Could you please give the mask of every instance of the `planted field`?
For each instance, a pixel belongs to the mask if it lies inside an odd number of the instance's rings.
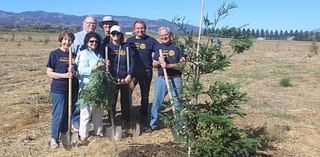
[[[238,125],[251,131],[265,140],[264,146],[268,148],[264,153],[279,157],[288,156],[320,156],[320,148],[318,144],[320,139],[320,101],[319,97],[320,89],[320,58],[319,54],[311,54],[312,42],[276,41],[255,41],[251,49],[242,54],[234,55],[231,59],[231,65],[224,70],[203,77],[204,84],[210,84],[217,80],[222,80],[234,83],[239,83],[242,91],[248,93],[247,101],[243,106],[247,113],[246,117],[236,119]],[[50,124],[51,111],[49,91],[51,81],[46,75],[46,63],[49,52],[58,47],[57,34],[35,33],[0,33],[0,145],[0,156],[128,156],[132,155],[137,156],[183,156],[183,150],[177,145],[172,145],[173,139],[168,129],[162,129],[149,134],[145,133],[131,141],[127,138],[115,143],[106,138],[89,137],[90,145],[77,148],[67,151],[62,148],[55,150],[49,149]],[[137,87],[133,97],[134,104],[138,104],[140,97]],[[230,47],[226,46],[229,41],[223,40],[223,51],[230,54]],[[292,85],[287,87],[280,82],[284,79]],[[150,93],[152,101],[153,91],[153,85]],[[207,97],[202,97],[201,101],[205,101]]]

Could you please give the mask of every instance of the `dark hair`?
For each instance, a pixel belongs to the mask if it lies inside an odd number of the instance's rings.
[[[98,42],[97,44],[98,44],[96,49],[94,50],[97,51],[100,49],[101,45],[101,39],[99,35],[100,34],[98,34],[95,32],[90,32],[88,33],[87,33],[84,39],[84,43],[81,47],[80,50],[84,50],[84,49],[88,48],[87,45],[89,41],[89,39],[93,37],[94,38],[96,38]]]
[[[136,20],[133,25],[133,28],[135,28],[135,25],[138,23],[143,24],[146,30],[147,28],[147,27],[144,21],[142,20]]]
[[[74,34],[70,31],[69,30],[65,30],[61,32],[58,37],[58,41],[61,42],[62,42],[63,38],[66,36],[70,38],[71,38],[72,42],[73,42],[75,38]]]

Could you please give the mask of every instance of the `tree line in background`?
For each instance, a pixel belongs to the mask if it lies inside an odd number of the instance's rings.
[[[299,30],[301,31],[295,30],[296,31],[290,30],[291,31],[284,30],[286,31],[280,30],[281,31],[275,30],[276,31],[265,29],[258,29],[240,28],[232,27],[230,28],[226,27],[222,27],[224,28],[208,29],[204,30],[204,34],[207,35],[212,35],[216,37],[229,38],[236,36],[250,36],[254,38],[258,38],[268,40],[286,40],[307,41],[320,41],[320,32],[305,31]]]
[[[291,30],[290,31],[284,30],[286,31],[280,30],[281,31],[275,30],[276,31],[265,29],[251,29],[247,28],[225,27],[221,27],[223,28],[218,28],[214,29],[210,28],[204,30],[203,33],[205,35],[224,38],[231,38],[235,36],[249,36],[254,38],[258,38],[266,40],[285,40],[306,41],[320,41],[320,32]],[[4,27],[0,27],[0,31],[7,32],[11,32],[15,31],[22,32],[44,32],[55,33],[60,32],[67,29],[76,32],[81,30],[82,28],[81,26],[75,27],[53,26],[47,25],[43,25],[45,26],[37,26],[21,27],[17,26],[17,27],[10,26]],[[199,33],[193,32],[193,34],[197,34]]]

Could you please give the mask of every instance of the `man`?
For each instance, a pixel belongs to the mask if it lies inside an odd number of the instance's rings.
[[[96,26],[97,22],[96,18],[92,16],[87,16],[83,21],[83,30],[79,32],[75,33],[75,39],[72,46],[71,45],[72,51],[72,52],[77,54],[80,50],[81,47],[84,43],[84,39],[87,33],[89,32],[93,32],[96,30]],[[73,106],[72,124],[72,128],[77,131],[79,127],[80,123],[80,112],[79,105],[78,101],[74,107]]]
[[[103,44],[105,45],[110,42],[110,30],[113,25],[118,25],[118,22],[114,20],[112,16],[105,16],[100,22],[99,20],[99,25],[102,30],[103,28],[104,35],[105,33],[105,39],[104,37]]]
[[[133,26],[133,27],[135,34],[135,35],[128,38],[126,42],[134,47],[136,52],[135,62],[136,68],[135,79],[136,77],[135,84],[139,83],[141,95],[141,105],[140,112],[143,118],[142,119],[143,122],[147,122],[148,112],[149,96],[150,86],[152,78],[152,53],[155,52],[155,48],[158,43],[155,39],[145,34],[146,30],[146,26],[145,22],[141,20],[136,20]]]
[[[157,46],[156,51],[154,55],[153,67],[158,69],[158,77],[155,83],[154,98],[151,111],[150,124],[150,128],[146,131],[149,132],[158,128],[157,122],[159,118],[159,114],[160,108],[164,100],[165,96],[167,92],[171,92],[173,99],[173,104],[176,109],[181,108],[177,98],[179,93],[181,89],[181,78],[182,72],[177,69],[178,65],[184,61],[183,53],[175,46],[173,45],[172,40],[172,33],[168,27],[160,27],[158,31],[160,40],[160,44]],[[166,69],[169,81],[170,91],[167,91],[165,78],[164,77],[164,68]],[[162,56],[160,56],[160,51],[162,51]]]
[[[84,43],[83,44],[85,36],[88,32],[94,32],[96,29],[97,21],[95,17],[91,16],[87,16],[87,18],[86,16],[83,22],[83,30],[79,32],[75,33],[75,38],[74,42],[72,46],[72,52],[77,53],[80,49],[80,48]]]

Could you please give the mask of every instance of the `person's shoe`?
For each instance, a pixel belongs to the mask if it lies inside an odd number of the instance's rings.
[[[53,149],[57,149],[59,146],[56,140],[57,139],[51,138],[50,144],[50,148]]]
[[[78,142],[78,146],[85,146],[89,144],[88,138],[81,138],[81,136]]]
[[[153,128],[149,127],[144,131],[147,133],[151,133],[157,129],[158,128]]]
[[[72,132],[79,132],[79,126],[73,125],[72,123],[71,128],[72,126]]]

